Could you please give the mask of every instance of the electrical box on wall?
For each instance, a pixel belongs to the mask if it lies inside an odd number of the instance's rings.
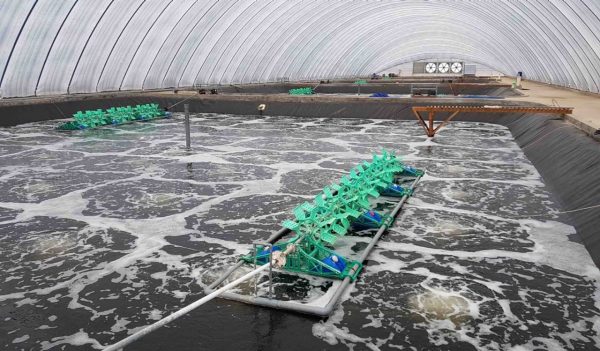
[[[431,61],[427,62],[413,62],[413,74],[418,74],[455,75],[463,75],[465,66],[464,62],[456,61]]]

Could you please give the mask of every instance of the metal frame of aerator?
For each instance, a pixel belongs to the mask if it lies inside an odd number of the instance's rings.
[[[325,305],[319,306],[291,301],[285,301],[273,299],[272,284],[272,245],[292,231],[286,228],[282,228],[267,239],[265,243],[253,243],[255,254],[260,244],[269,247],[269,298],[254,296],[250,296],[229,292],[225,292],[219,296],[227,299],[249,304],[272,308],[288,310],[300,313],[315,315],[323,317],[330,315],[339,300],[346,289],[352,282],[349,276],[345,277],[337,287],[331,298]],[[423,175],[418,175],[411,185],[408,192],[402,197],[396,205],[389,213],[390,220],[384,222],[373,237],[364,251],[358,260],[361,265],[364,262],[382,235],[394,221],[404,204]],[[205,289],[207,293],[212,292],[234,272],[244,265],[243,260],[238,262]],[[359,269],[359,265],[355,264],[350,271],[350,275]],[[256,296],[257,290],[258,279],[256,279],[254,289]],[[254,266],[256,267],[256,253]]]

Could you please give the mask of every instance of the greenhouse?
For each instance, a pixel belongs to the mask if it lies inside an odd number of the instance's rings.
[[[0,349],[5,350],[507,350],[600,350],[600,1],[593,0],[0,0]]]

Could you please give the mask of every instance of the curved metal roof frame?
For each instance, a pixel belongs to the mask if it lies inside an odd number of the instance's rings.
[[[384,17],[378,16],[379,21],[364,32],[361,37],[355,37],[350,30],[350,36],[344,36],[339,40],[334,40],[339,42],[348,43],[342,48],[333,46],[328,49],[334,51],[344,50],[337,61],[331,66],[324,66],[325,69],[344,69],[340,67],[354,67],[358,65],[364,66],[364,62],[357,62],[357,60],[373,60],[377,58],[389,61],[386,51],[397,49],[401,51],[407,48],[406,44],[416,40],[425,43],[431,40],[443,39],[449,42],[458,37],[462,37],[462,42],[465,47],[470,47],[470,37],[477,36],[484,24],[478,23],[476,18],[470,21],[457,21],[451,18],[437,17],[435,23],[425,22],[416,16],[398,21],[396,15],[392,13]],[[501,44],[505,41],[493,32],[493,28],[490,28],[485,36],[478,39],[481,55],[487,57],[488,64],[493,64],[496,58],[504,58],[506,62],[514,60],[509,49]],[[459,26],[464,33],[460,33],[451,30],[446,33],[439,33],[439,24],[450,30],[454,26]],[[406,28],[419,28],[410,31],[404,30]],[[435,53],[435,47],[430,49],[431,53]],[[321,57],[329,57],[330,55],[324,53]],[[425,50],[418,47],[410,50]],[[374,73],[381,70],[374,68]],[[399,55],[396,51],[392,56]],[[386,40],[381,38],[394,38]]]
[[[484,64],[506,74],[523,71],[529,79],[600,93],[600,2],[595,0],[312,0],[65,0],[0,0],[0,90],[3,97],[182,87],[196,85],[269,82],[285,77],[291,80],[323,79],[364,76],[416,59],[461,59]]]

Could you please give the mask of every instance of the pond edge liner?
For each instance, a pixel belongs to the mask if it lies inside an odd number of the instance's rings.
[[[63,118],[81,110],[154,102],[165,108],[187,98],[191,113],[216,113],[258,116],[257,105],[263,103],[267,105],[263,116],[283,116],[317,118],[346,118],[406,120],[417,122],[412,112],[412,106],[418,106],[448,103],[428,98],[379,99],[348,97],[344,98],[282,96],[278,95],[196,95],[169,95],[157,93],[138,93],[134,94],[108,94],[101,96],[71,96],[30,102],[24,101],[0,102],[0,126],[8,126],[17,124]],[[550,191],[564,211],[600,204],[600,143],[570,123],[554,115],[510,113],[503,114],[461,113],[453,120],[491,123],[506,126],[531,163],[535,166]],[[600,267],[600,217],[597,209],[566,214],[565,221],[577,229],[577,235],[569,235],[569,240],[584,244],[596,265]],[[467,101],[456,99],[452,105],[475,105],[488,104],[489,100],[474,100]],[[183,104],[178,104],[171,112],[183,112]],[[508,101],[494,101],[494,105],[507,105]],[[514,102],[510,105],[537,105],[530,103]]]

